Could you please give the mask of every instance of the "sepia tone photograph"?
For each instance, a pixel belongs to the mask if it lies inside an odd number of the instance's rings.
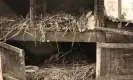
[[[133,80],[133,19],[133,0],[0,0],[0,80]]]

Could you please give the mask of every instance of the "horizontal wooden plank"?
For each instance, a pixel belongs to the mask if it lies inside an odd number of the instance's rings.
[[[49,32],[46,37],[46,40],[53,41],[58,41],[65,42],[63,41],[68,42],[74,42],[72,41],[77,42],[96,42],[96,35],[95,34],[97,33],[93,32],[87,32],[83,33],[77,32],[73,34],[74,33],[67,33],[63,36],[64,33],[60,32],[59,33],[55,33]]]
[[[52,41],[56,42],[54,41],[67,42],[74,42],[72,41],[79,42],[96,42],[96,33],[94,32],[83,32],[85,33],[76,32],[72,33],[74,32],[65,32],[67,33],[63,32],[47,32],[43,34],[39,32],[35,31],[37,32],[33,31],[31,31],[27,33],[24,34],[23,32],[20,32],[17,34],[16,35],[17,31],[14,31],[7,36],[6,37],[7,41],[8,39],[11,40],[18,40],[23,41],[21,40],[28,41],[36,41],[34,40],[39,41],[46,42],[44,41],[48,42],[46,41]],[[7,32],[4,32],[6,33],[3,33],[5,36]],[[1,39],[3,37],[1,36],[0,36]],[[3,40],[5,40],[4,37]]]
[[[24,55],[23,52],[23,50],[19,48],[12,46],[3,42],[0,42],[0,48],[5,48],[12,51],[20,54],[20,55]]]
[[[106,48],[128,48],[133,49],[133,43],[97,43],[97,47]]]
[[[80,32],[44,32],[46,33],[42,32],[33,30],[27,31],[29,32],[17,31],[13,31],[8,34],[8,31],[3,31],[0,36],[0,40],[18,40],[23,41],[21,40],[28,41],[42,41],[44,42],[49,41],[53,41],[68,42],[73,42],[71,41],[80,42],[105,42],[103,41],[105,37],[100,35],[99,32],[110,32],[110,34],[114,35],[118,34],[116,35],[120,36],[118,35],[123,36],[119,38],[115,38],[116,42],[117,41],[129,42],[129,40],[126,40],[124,37],[126,35],[132,37],[131,39],[130,37],[130,42],[132,42],[133,36],[133,32],[125,30],[120,30],[114,29],[99,27],[98,28],[94,28],[96,29],[92,31],[87,31],[82,33]],[[111,39],[107,37],[107,34],[106,37],[107,42],[112,42],[113,42],[113,38],[112,41],[111,40]],[[96,41],[96,34],[99,34],[97,35],[98,39]]]
[[[109,43],[133,43],[133,36],[130,36],[118,34],[106,33],[106,42]]]
[[[97,27],[96,29],[95,27],[95,30],[107,32],[110,32],[120,34],[124,35],[133,36],[133,32],[125,30],[120,29],[122,30],[118,29],[114,29],[101,27]]]
[[[133,78],[133,76],[131,75],[118,75],[110,76],[112,75],[108,76],[109,77],[105,76],[107,77],[102,76],[97,80],[132,80]]]

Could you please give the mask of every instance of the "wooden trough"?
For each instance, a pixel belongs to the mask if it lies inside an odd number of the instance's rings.
[[[24,58],[24,54],[23,50],[13,46],[7,44],[2,42],[0,42],[0,80],[25,80],[25,65]]]
[[[131,43],[97,43],[97,54],[96,69],[96,79],[99,80],[132,80],[133,78],[133,62],[132,64],[133,58],[133,44]]]

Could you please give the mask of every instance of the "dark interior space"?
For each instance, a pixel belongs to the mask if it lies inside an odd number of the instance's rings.
[[[76,14],[80,14],[87,11],[88,10],[92,10],[93,12],[94,8],[94,0],[55,0],[57,1],[53,0],[36,0],[36,8],[37,14],[39,11],[39,15],[40,14],[44,12],[52,14],[63,11],[63,12],[67,13]],[[15,12],[19,15],[22,15],[23,17],[27,17],[25,16],[27,15],[29,11],[29,6],[30,8],[29,4],[30,0],[3,0],[3,3],[4,1],[7,5],[8,6],[15,11],[17,11]],[[44,8],[45,6],[46,8]],[[45,11],[43,10],[45,9]]]
[[[18,14],[16,15],[23,15],[21,16],[25,17],[29,11],[29,4],[30,0],[3,0],[7,5],[8,6],[12,9]]]
[[[64,56],[67,62],[66,64],[70,64],[72,63],[71,61],[73,60],[70,60],[75,58],[77,61],[84,60],[94,63],[96,62],[96,43],[87,43],[81,42],[83,43],[74,42],[76,43],[68,42],[57,42],[59,43],[54,42],[46,43],[36,42],[36,45],[34,41],[7,41],[6,43],[10,44],[11,45],[15,46],[24,50],[25,52],[25,61],[26,65],[40,65],[44,63],[48,60],[50,59],[51,61],[47,63],[55,63],[62,64],[62,59]],[[53,60],[59,58],[56,56],[61,56],[64,55],[60,60],[59,62],[57,61],[55,61]],[[52,60],[51,58],[52,56]]]

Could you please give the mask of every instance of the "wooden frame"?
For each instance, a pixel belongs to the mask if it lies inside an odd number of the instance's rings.
[[[2,42],[0,42],[0,47],[8,49],[13,51],[17,53],[21,53],[19,54],[22,55],[24,51],[21,49],[7,44]]]
[[[25,61],[24,56],[24,51],[21,49],[7,44],[2,42],[0,42],[0,80],[4,80],[2,79],[5,78],[9,80],[19,80],[15,78],[14,77],[14,76],[12,76],[9,74],[8,73],[14,73],[15,74],[16,78],[17,77],[23,80],[27,80],[25,78],[25,63],[24,59]],[[14,69],[14,68],[18,70],[20,70],[21,75],[18,74],[18,76],[17,76],[16,75],[16,73],[12,72],[13,71],[15,71],[10,69]],[[14,59],[19,60],[19,62],[17,63],[13,62],[13,64],[13,66],[10,62],[12,61],[16,61],[11,59],[13,58],[11,57],[9,56],[14,56],[15,58]],[[12,70],[10,72],[6,71],[8,70],[5,71],[5,69],[6,69]],[[6,60],[9,59],[9,62],[8,62],[3,60]],[[15,66],[19,66],[18,67],[14,67],[15,65],[14,64],[18,64]],[[7,53],[5,52],[4,54],[4,51],[7,51]],[[19,58],[17,59],[16,57],[17,57]],[[4,65],[4,69],[3,67]],[[5,57],[2,57],[3,56]],[[11,64],[8,64],[9,63]],[[9,66],[6,66],[7,65]],[[22,71],[24,72],[21,72]]]
[[[2,60],[1,55],[2,53],[0,51],[0,80],[3,80],[2,69]]]
[[[102,66],[106,64],[105,61],[106,60],[105,57],[109,58],[108,57],[109,54],[108,53],[104,54],[106,53],[101,53],[102,51],[101,52],[102,48],[107,48],[111,49],[120,48],[133,49],[133,43],[97,43],[97,52],[96,55],[97,53],[96,60],[96,80],[108,80],[106,79],[111,80],[113,79],[113,80],[116,80],[114,79],[113,78],[112,76],[112,79],[101,76],[103,71],[103,67]],[[117,75],[119,76],[118,79],[118,80],[127,80],[126,78],[128,77],[126,76],[130,77],[129,78],[128,80],[131,79],[133,78],[132,75],[128,75],[125,76],[123,75],[124,76]],[[110,63],[107,65],[112,65]]]

